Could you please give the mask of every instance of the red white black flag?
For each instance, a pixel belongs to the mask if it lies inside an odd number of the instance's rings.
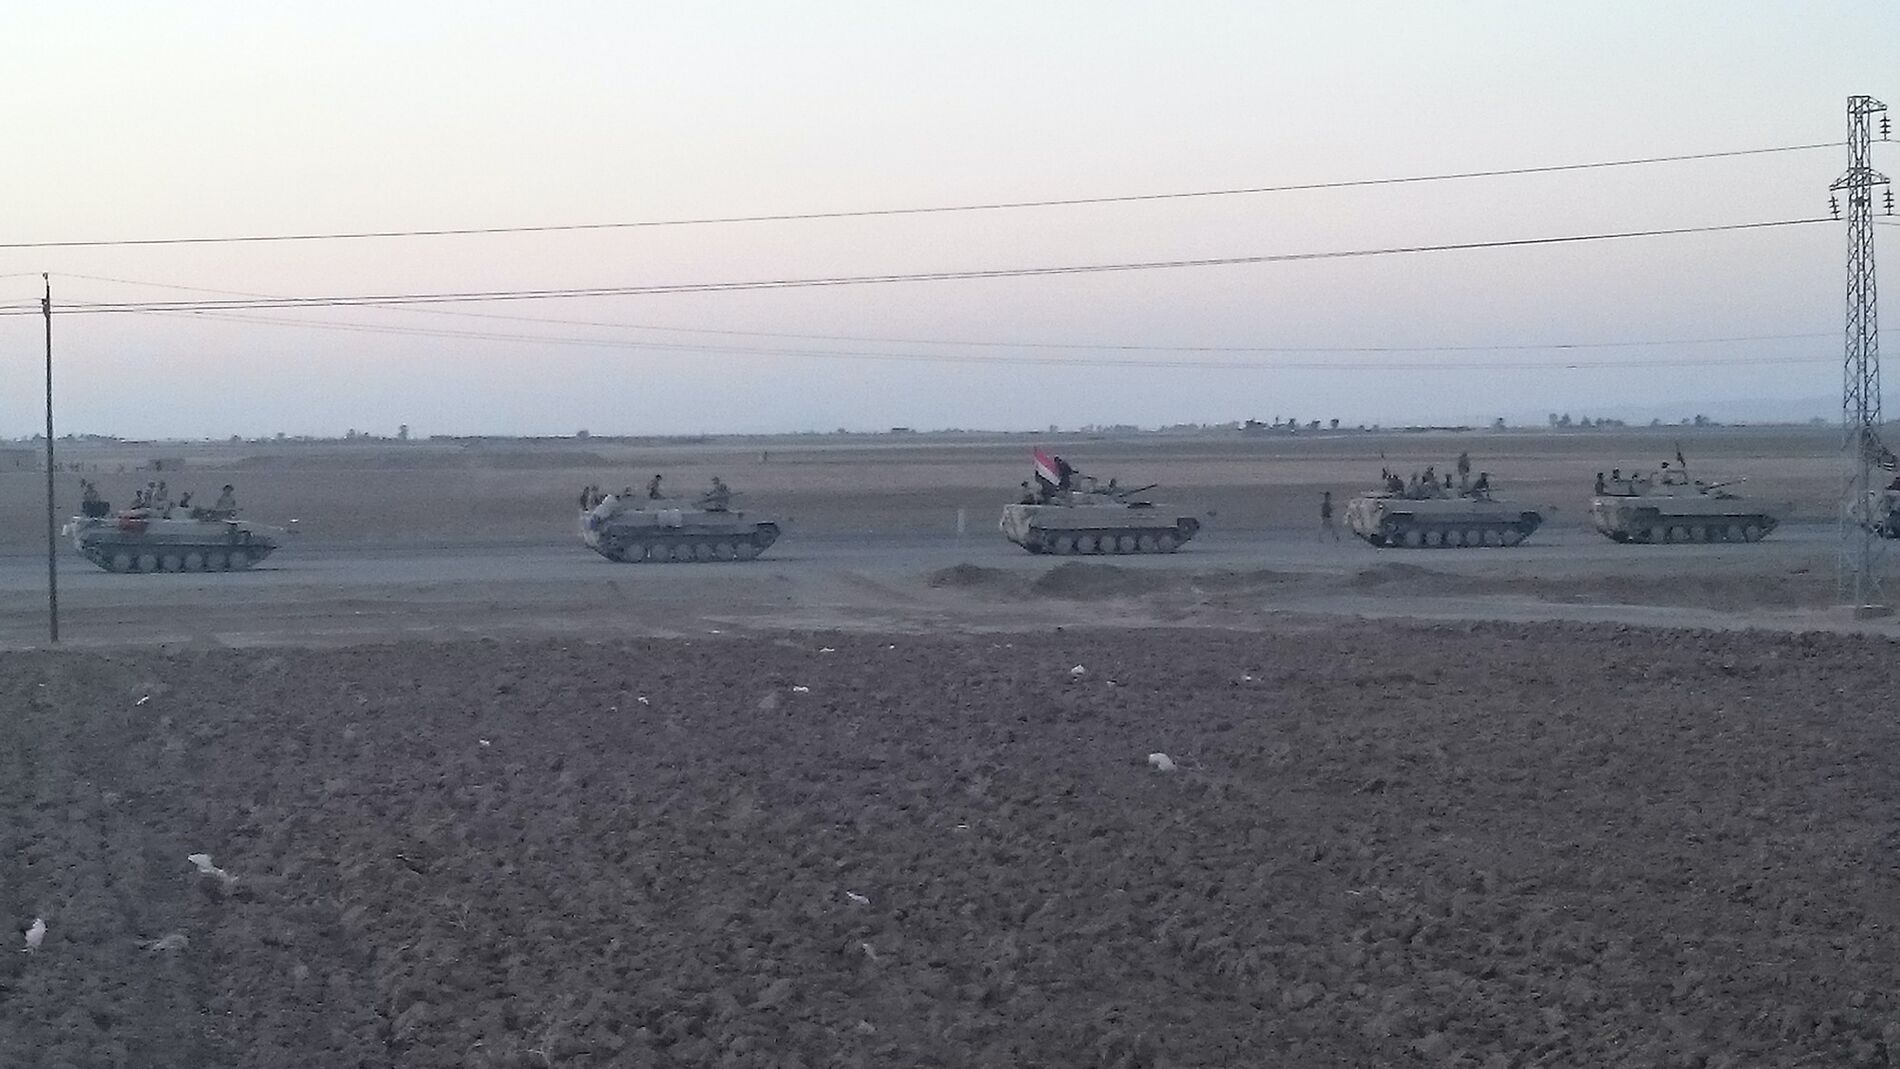
[[[1034,465],[1036,477],[1052,486],[1060,485],[1061,479],[1059,467],[1054,458],[1040,447],[1035,447],[1033,451]]]

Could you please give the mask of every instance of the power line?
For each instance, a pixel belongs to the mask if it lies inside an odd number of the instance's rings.
[[[0,250],[193,245],[549,233],[906,216],[1149,202],[1381,186],[1545,174],[1795,152],[1839,147],[1840,142],[1816,143],[1563,164],[1388,177],[1154,193],[1019,200],[927,206],[702,217],[596,223],[181,237],[0,242]]]
[[[1368,249],[1101,264],[776,279],[733,282],[683,283],[550,289],[312,297],[262,298],[159,302],[116,302],[64,305],[66,313],[246,310],[309,307],[357,307],[753,291],[935,281],[978,280],[1130,272],[1135,271],[1362,258],[1420,253],[1560,245],[1623,239],[1761,230],[1831,222],[1827,217],[1544,237],[1402,246]],[[0,309],[0,315],[24,313]]]
[[[690,327],[489,313],[416,307],[405,307],[388,310],[520,323],[702,335],[874,344],[1068,351],[1189,353],[1436,353],[1643,348],[1832,339],[1839,331],[1818,331],[1794,333],[1588,341],[1538,341],[1510,344],[1308,346],[1304,345],[1169,345],[1119,342],[1055,342],[1023,340],[928,338],[831,334]],[[239,297],[272,298],[278,295],[93,275],[67,274],[58,277]],[[653,343],[676,349],[697,347],[687,343]],[[275,323],[298,324],[313,322],[305,320],[270,320]],[[542,335],[516,335],[529,341]],[[372,329],[372,324],[352,324]]]
[[[1402,361],[1223,361],[1203,359],[1099,358],[1028,355],[995,356],[965,353],[902,353],[796,348],[687,345],[671,343],[482,332],[293,319],[210,311],[146,311],[138,314],[387,335],[553,345],[654,352],[691,352],[709,355],[838,359],[901,363],[948,363],[965,365],[1228,370],[1239,371],[1318,370],[1344,371],[1455,370],[1589,370],[1593,369],[1730,367],[1831,363],[1833,356],[1784,354],[1693,360],[1665,357],[1563,362],[1520,360],[1406,362]],[[1444,350],[1390,348],[1365,352],[1435,352]]]

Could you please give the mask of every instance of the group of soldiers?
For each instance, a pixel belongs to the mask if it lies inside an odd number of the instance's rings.
[[[1410,500],[1442,499],[1461,496],[1485,499],[1491,490],[1489,472],[1480,472],[1474,481],[1471,477],[1471,465],[1468,453],[1461,453],[1456,462],[1456,486],[1452,473],[1446,473],[1441,479],[1436,472],[1435,465],[1428,465],[1422,473],[1416,471],[1407,479],[1388,469],[1382,469],[1381,478],[1385,489],[1395,496]]]
[[[1678,452],[1678,466],[1673,469],[1669,461],[1662,461],[1659,473],[1633,471],[1626,476],[1620,468],[1612,469],[1607,478],[1603,472],[1596,473],[1594,492],[1598,496],[1639,496],[1654,486],[1685,486],[1691,484],[1686,465]]]
[[[589,484],[580,492],[579,505],[582,511],[592,511],[611,497],[620,502],[632,502],[638,499],[631,484],[615,494],[609,494],[601,486]],[[711,511],[725,512],[729,510],[734,493],[718,475],[711,478],[711,486],[695,500],[698,507]],[[660,501],[668,499],[663,487],[663,475],[656,474],[646,483],[645,500]]]
[[[181,494],[176,502],[172,500],[168,484],[164,481],[153,481],[134,491],[131,510],[164,519],[172,518],[175,510],[182,510],[193,519],[232,519],[238,511],[233,484],[225,484],[216,502],[209,508],[192,506],[192,493],[188,491]],[[110,505],[101,495],[96,485],[88,479],[81,479],[82,500],[81,513],[88,517],[102,517],[110,513]]]

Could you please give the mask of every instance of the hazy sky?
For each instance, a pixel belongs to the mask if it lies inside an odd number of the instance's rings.
[[[1849,93],[1900,102],[1900,4],[1866,3],[1012,3],[628,4],[12,4],[0,9],[0,242],[607,222],[1178,191],[1501,168],[1842,140]],[[260,313],[283,324],[147,315],[56,317],[61,429],[139,435],[383,432],[629,433],[1208,421],[1280,415],[1360,421],[1469,420],[1561,408],[1594,414],[1750,399],[1810,399],[1831,415],[1838,397],[1844,230],[1823,225],[1627,242],[1113,274],[449,306],[459,315],[366,308]],[[30,299],[49,270],[57,302],[206,296],[145,283],[292,296],[533,289],[1017,267],[1321,251],[1823,216],[1844,148],[1683,164],[1391,187],[944,215],[545,234],[178,247],[0,250],[0,281],[0,305]],[[1129,352],[836,342],[631,329],[635,327],[1113,346],[1478,346],[1823,333],[1823,338],[1576,352],[1201,355],[1256,364],[1246,370],[843,359],[783,350],[1114,360]],[[37,428],[41,326],[35,317],[0,318],[0,435]],[[1810,357],[1794,364],[1566,369],[1579,361]],[[1540,367],[1415,370],[1286,367],[1326,363],[1537,363]],[[413,334],[418,330],[626,341],[637,349]],[[629,327],[467,318],[468,311]],[[667,348],[679,344],[781,350],[752,354]],[[1900,170],[1900,152],[1876,145],[1875,166]]]

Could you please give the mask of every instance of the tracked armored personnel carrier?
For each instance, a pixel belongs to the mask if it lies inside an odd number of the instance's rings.
[[[1199,520],[1177,508],[1140,499],[1140,494],[1151,486],[1135,491],[1094,490],[1056,491],[1038,503],[1018,503],[1005,506],[999,525],[1004,536],[1030,553],[1057,555],[1171,553],[1199,533]]]
[[[753,560],[776,541],[780,532],[777,523],[749,518],[744,511],[689,505],[672,499],[623,501],[611,494],[593,508],[580,514],[580,536],[583,543],[605,558],[618,562],[699,562]]]
[[[73,517],[66,530],[74,546],[85,558],[106,571],[118,573],[245,571],[276,551],[287,535],[283,529],[237,519],[235,514],[197,508],[168,516],[145,509],[134,509],[110,515]]]
[[[1590,509],[1594,529],[1620,543],[1755,542],[1773,531],[1780,518],[1759,504],[1749,502],[1726,489],[1734,483],[1706,483],[1691,479],[1686,471],[1666,468],[1655,477],[1643,476],[1606,481],[1603,492],[1592,498]]]
[[[1900,486],[1891,486],[1885,489],[1869,491],[1861,520],[1870,529],[1884,538],[1891,539],[1900,539]]]
[[[1347,503],[1345,515],[1349,530],[1376,548],[1461,548],[1517,546],[1541,526],[1542,512],[1491,498],[1487,492],[1470,492],[1455,496],[1413,498],[1401,492],[1385,490],[1362,494]]]

